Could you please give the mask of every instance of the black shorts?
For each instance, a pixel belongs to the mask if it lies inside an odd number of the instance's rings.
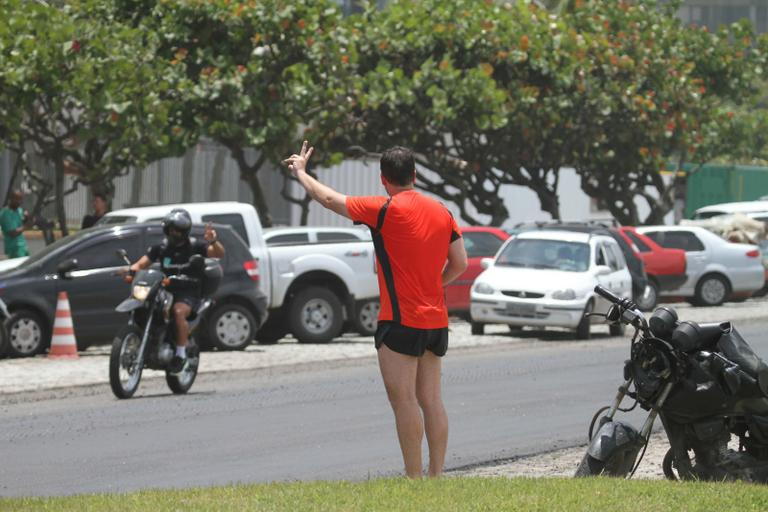
[[[402,354],[421,357],[427,349],[439,357],[445,355],[448,347],[448,328],[426,329],[419,329],[406,326],[393,322],[385,321],[379,322],[374,336],[376,350],[380,348],[382,343],[392,350]]]
[[[201,297],[199,295],[186,293],[177,293],[173,295],[173,304],[182,303],[187,304],[190,308],[194,309],[199,303],[201,301]]]

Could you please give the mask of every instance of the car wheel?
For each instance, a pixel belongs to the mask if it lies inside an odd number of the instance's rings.
[[[697,284],[695,292],[695,305],[700,306],[720,306],[725,300],[729,293],[729,284],[725,278],[716,274],[711,274],[703,277]]]
[[[214,309],[207,321],[209,343],[211,347],[221,350],[243,350],[252,342],[255,332],[255,321],[251,312],[246,308],[238,304],[226,303],[218,306]]]
[[[635,302],[642,311],[652,311],[658,303],[658,286],[649,280],[642,294],[640,294],[635,298]]]
[[[42,318],[41,315],[34,311],[26,309],[21,309],[12,313],[6,324],[8,333],[7,354],[12,357],[29,357],[43,352],[50,340],[47,325]]]
[[[471,334],[474,335],[482,335],[484,334],[484,330],[485,324],[476,322],[472,321],[474,322],[470,322],[471,328]]]
[[[300,343],[326,343],[340,335],[343,326],[342,309],[342,303],[336,294],[326,288],[310,287],[298,292],[291,302],[289,313],[289,323],[292,333]]]
[[[587,315],[592,312],[594,307],[593,302],[590,300],[587,304],[584,311],[581,319],[576,329],[576,339],[583,340],[590,339],[591,335],[591,322],[590,317]]]
[[[376,332],[378,316],[380,308],[380,303],[378,299],[372,299],[361,303],[357,309],[354,320],[354,325],[355,331],[364,336],[373,336]]]

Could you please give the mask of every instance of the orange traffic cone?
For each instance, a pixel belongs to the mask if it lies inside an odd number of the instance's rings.
[[[61,291],[58,296],[57,307],[55,315],[52,338],[48,358],[63,358],[74,359],[78,358],[77,348],[70,308],[68,297],[66,291]]]

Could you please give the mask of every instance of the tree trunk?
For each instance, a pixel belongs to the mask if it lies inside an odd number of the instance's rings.
[[[263,193],[263,189],[256,173],[255,173],[244,176],[251,189],[253,197],[253,201],[259,215],[261,223],[263,227],[272,227],[273,221]]]
[[[533,189],[539,199],[542,210],[550,214],[553,220],[561,221],[561,216],[559,208],[559,198],[556,192],[546,188],[538,187]]]
[[[267,158],[261,153],[253,165],[248,165],[245,155],[244,148],[233,144],[223,143],[228,147],[233,158],[238,165],[241,178],[247,182],[252,192],[254,205],[259,215],[263,227],[270,227],[274,224],[263,192],[263,188],[258,178],[258,173]]]

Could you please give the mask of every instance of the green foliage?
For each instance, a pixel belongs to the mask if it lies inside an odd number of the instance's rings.
[[[639,3],[583,0],[574,2],[566,22],[582,35],[587,43],[580,83],[582,94],[578,99],[584,120],[579,129],[585,143],[579,150],[573,163],[581,175],[584,191],[598,199],[623,223],[638,223],[639,219],[634,199],[642,196],[652,208],[650,221],[659,222],[671,206],[671,189],[658,172],[672,160],[679,165],[690,162],[703,163],[718,155],[740,150],[747,125],[733,122],[733,103],[751,97],[756,79],[763,74],[765,54],[754,42],[750,27],[744,23],[735,24],[714,34],[699,28],[683,26],[674,14],[677,5],[662,6],[652,2]]]
[[[8,129],[7,139],[33,141],[44,156],[70,162],[88,180],[99,180],[101,176],[134,165],[142,165],[167,152],[172,139],[166,128],[171,121],[174,80],[166,66],[155,59],[156,44],[142,32],[101,17],[99,2],[72,2],[63,11],[35,2],[5,1],[6,22],[0,28],[0,115]]]
[[[321,149],[334,134],[332,128],[338,111],[344,111],[346,98],[342,86],[348,59],[342,49],[346,45],[344,32],[339,25],[340,12],[334,3],[326,0],[314,1],[240,1],[218,0],[202,2],[173,0],[159,2],[152,8],[150,16],[140,22],[157,33],[161,40],[160,58],[185,75],[187,87],[182,98],[185,116],[174,129],[192,139],[199,135],[218,141],[230,149],[240,168],[242,177],[251,185],[262,220],[269,224],[269,216],[257,176],[264,163],[269,162],[276,166],[289,154],[297,150],[303,137],[312,134],[313,143]],[[247,162],[245,148],[254,148],[259,155],[255,163]],[[319,157],[325,156],[325,163],[339,160],[338,156],[318,150]],[[127,6],[118,15],[136,17]]]

